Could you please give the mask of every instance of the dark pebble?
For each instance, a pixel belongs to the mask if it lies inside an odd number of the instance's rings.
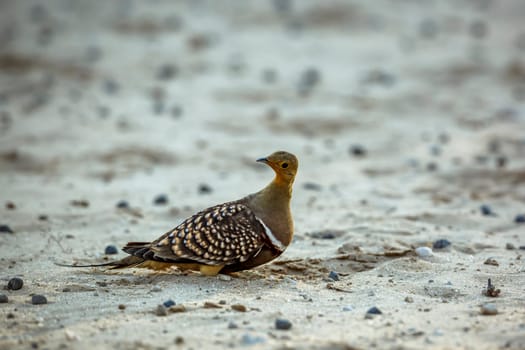
[[[321,185],[320,185],[316,183],[308,182],[303,184],[303,188],[306,190],[319,191],[323,190],[322,189]]]
[[[182,107],[178,106],[173,106],[171,109],[171,113],[172,117],[177,118],[181,117],[183,113],[183,111]]]
[[[198,188],[198,192],[201,194],[208,194],[212,192],[212,188],[209,185],[205,184],[200,184]]]
[[[47,304],[47,299],[45,296],[36,294],[32,296],[31,301],[32,304],[35,305]]]
[[[119,90],[119,86],[117,82],[113,80],[109,79],[108,79],[103,82],[103,88],[106,93],[112,95],[110,94],[114,94]]]
[[[156,205],[166,205],[168,203],[168,199],[167,195],[163,194],[157,195],[154,199],[153,203]]]
[[[172,300],[170,299],[163,302],[164,307],[168,308],[175,305],[176,303]]]
[[[23,281],[21,278],[17,277],[13,277],[8,281],[7,288],[9,290],[20,290],[23,286]]]
[[[178,68],[175,66],[170,64],[166,64],[159,67],[157,74],[157,78],[160,80],[168,80],[172,79],[176,76],[178,72]]]
[[[264,70],[263,69],[262,76],[264,82],[269,84],[274,83],[277,81],[277,72],[274,70],[269,68]]]
[[[44,214],[38,216],[38,220],[42,221],[46,221],[48,220],[48,216]]]
[[[520,214],[516,216],[514,220],[515,223],[525,223],[525,214]]]
[[[451,245],[451,242],[446,239],[439,239],[433,243],[433,249],[443,249]]]
[[[338,281],[340,280],[339,275],[338,273],[334,271],[330,271],[330,272],[328,276],[328,277],[334,281]]]
[[[0,232],[5,233],[14,233],[11,228],[7,225],[0,225]]]
[[[11,210],[12,210],[16,209],[16,205],[12,202],[8,201],[10,202],[6,202],[5,207],[6,205],[6,209]]]
[[[105,249],[105,254],[107,255],[111,255],[118,254],[118,250],[116,246],[112,245],[107,245]]]
[[[481,20],[475,20],[470,26],[469,31],[471,36],[477,39],[480,39],[485,38],[488,32],[488,27],[487,23]]]
[[[374,306],[375,307],[371,307],[367,312],[367,314],[377,315],[382,314],[382,311],[376,307]]]
[[[439,31],[439,28],[435,20],[431,19],[424,19],[419,25],[419,33],[423,38],[428,39],[432,39],[436,37]]]
[[[236,329],[240,327],[235,323],[236,322],[230,321],[228,325],[228,329]]]
[[[7,303],[8,301],[8,296],[4,294],[0,294],[0,303]]]
[[[184,343],[184,338],[181,336],[177,336],[174,341],[176,345],[180,345]]]
[[[349,150],[350,154],[354,156],[355,157],[362,157],[366,156],[367,151],[366,150],[363,146],[359,145],[352,145]]]
[[[496,165],[498,168],[502,168],[506,167],[507,163],[507,158],[504,156],[498,156],[496,159]]]
[[[126,305],[122,304],[119,304],[118,307],[119,310],[125,310],[126,309]]]
[[[288,330],[292,328],[292,324],[289,320],[285,319],[276,319],[275,321],[275,325],[276,329],[281,330]]]
[[[117,202],[116,207],[121,209],[125,209],[129,208],[129,203],[125,200],[119,200],[121,201]]]
[[[482,214],[482,215],[486,216],[490,216],[494,215],[494,213],[489,205],[483,204],[485,205],[481,205],[480,210]]]

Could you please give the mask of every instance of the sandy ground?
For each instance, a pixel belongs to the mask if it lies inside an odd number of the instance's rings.
[[[516,215],[525,214],[525,3],[521,1],[375,1],[371,2],[245,1],[4,1],[0,2],[0,220],[14,232],[0,232],[0,278],[4,286],[15,275],[25,281],[22,290],[0,290],[10,301],[0,305],[0,349],[208,349],[239,348],[268,349],[525,349],[525,224],[515,223]],[[125,255],[104,255],[105,246],[156,238],[199,209],[254,192],[271,180],[271,171],[253,160],[279,149],[296,153],[301,162],[292,202],[296,231],[293,243],[281,258],[269,265],[233,276],[203,277],[197,274],[157,274],[138,270],[113,271],[58,267],[53,262],[102,262]],[[452,244],[423,259],[415,254],[415,247],[431,246],[440,238]],[[157,306],[170,298],[186,311],[157,316]],[[481,294],[488,279],[502,292],[495,298]],[[497,315],[482,315],[479,307],[490,302],[497,308]],[[291,330],[277,330],[274,323],[278,317],[291,321]],[[32,294],[46,295],[46,305],[31,305]],[[383,314],[365,319],[366,311],[375,305]],[[152,203],[160,193],[169,197],[166,206]],[[117,209],[117,202],[127,200],[131,209]],[[328,278],[330,271],[338,272],[339,282]]]

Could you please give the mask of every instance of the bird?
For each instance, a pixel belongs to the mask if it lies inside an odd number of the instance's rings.
[[[156,270],[166,270],[175,266],[180,270],[197,271],[206,276],[215,276],[220,273],[226,274],[251,269],[269,262],[280,256],[291,243],[294,232],[294,225],[290,208],[293,184],[298,170],[298,160],[295,155],[284,151],[276,151],[268,156],[255,160],[269,166],[275,173],[273,180],[261,190],[237,200],[215,205],[196,213],[152,242],[129,242],[121,249],[130,255],[119,260],[102,264],[86,265],[58,265],[74,267],[108,266],[113,269],[132,267]]]

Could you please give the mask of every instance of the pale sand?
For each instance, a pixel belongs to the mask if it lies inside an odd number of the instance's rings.
[[[0,4],[1,43],[0,88],[0,224],[8,224],[16,233],[0,233],[0,277],[5,285],[11,276],[22,276],[25,286],[19,291],[2,291],[10,302],[0,305],[0,349],[132,349],[314,348],[335,349],[525,349],[525,282],[524,265],[525,225],[513,223],[516,215],[525,213],[525,34],[523,1],[448,1],[423,5],[407,1],[376,1],[349,5],[296,1],[289,11],[277,12],[271,2],[190,1],[173,5],[170,1],[134,2],[46,1],[43,10],[26,2],[11,0]],[[55,267],[54,262],[103,262],[105,245],[155,239],[197,210],[256,191],[270,181],[272,172],[253,160],[279,149],[296,153],[301,162],[293,199],[296,234],[292,245],[277,262],[230,278],[131,271]],[[448,239],[453,245],[425,260],[415,256],[414,247],[429,246],[438,239]],[[185,306],[187,312],[156,316],[157,305],[169,299]],[[303,73],[311,67],[320,73],[319,83],[298,89]],[[158,67],[168,63],[178,67],[172,79],[157,80]],[[494,299],[481,295],[489,277],[502,294]],[[286,318],[294,324],[289,331],[275,330],[275,318]],[[498,315],[480,315],[481,304],[495,303]],[[354,157],[348,149],[356,143],[367,149],[364,157]],[[33,293],[46,295],[48,305],[30,305]],[[167,206],[154,206],[152,200],[162,192],[170,198]],[[375,305],[384,314],[365,320],[365,312]],[[128,200],[133,211],[116,210],[118,200]],[[496,215],[483,217],[479,208],[489,204]],[[334,239],[314,238],[321,231],[332,231]],[[206,302],[226,302],[221,308],[202,308]],[[71,200],[88,200],[88,208],[72,205]],[[328,273],[337,270],[341,281],[330,282]],[[246,313],[230,309],[233,303],[247,306]],[[212,193],[199,194],[200,184],[211,186]],[[16,205],[15,211],[5,208],[9,200]],[[499,266],[483,264],[493,257]],[[496,165],[502,156],[506,162],[502,168]]]

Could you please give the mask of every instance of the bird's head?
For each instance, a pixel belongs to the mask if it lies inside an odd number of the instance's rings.
[[[290,153],[283,151],[277,151],[266,157],[258,159],[257,158],[257,162],[261,162],[266,164],[270,166],[275,172],[277,181],[282,181],[288,183],[293,183],[298,167],[298,160],[296,156]]]

